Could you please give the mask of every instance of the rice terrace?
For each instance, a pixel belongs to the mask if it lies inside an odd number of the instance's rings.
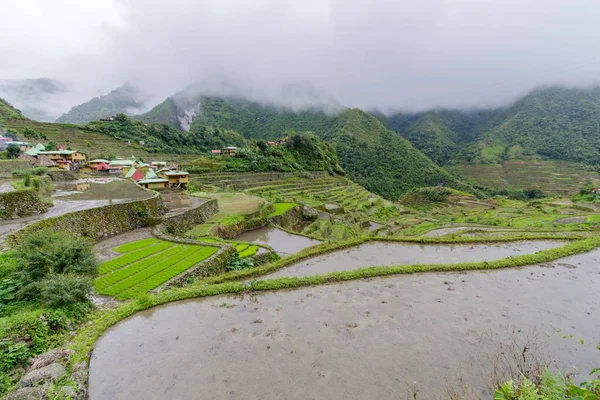
[[[89,0],[75,4],[8,1],[4,58],[0,66],[0,398],[10,400],[114,400],[194,399],[597,400],[600,396],[600,88],[594,39],[598,38],[598,5],[547,1],[536,6],[496,1],[423,4],[419,2],[295,2],[185,1],[170,7],[151,2]],[[57,73],[58,79],[24,75]]]

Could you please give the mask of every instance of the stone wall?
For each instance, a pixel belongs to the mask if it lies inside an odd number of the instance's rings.
[[[196,266],[191,268],[162,285],[160,289],[164,289],[172,287],[180,287],[185,285],[190,282],[191,279],[200,278],[221,274],[227,272],[227,261],[236,254],[236,250],[233,247],[229,246],[220,249],[213,255]]]
[[[48,208],[46,204],[42,202],[38,194],[33,190],[21,190],[9,192],[0,193],[0,219],[14,219],[26,216],[38,214],[46,212]]]
[[[302,206],[297,206],[280,215],[272,218],[271,219],[272,222],[284,228],[288,229],[292,228],[296,226],[304,221],[304,210]]]
[[[173,215],[166,216],[163,222],[163,224],[167,233],[177,236],[181,235],[195,227],[196,225],[201,224],[207,221],[209,217],[219,211],[217,199],[211,199],[195,208]]]
[[[28,226],[21,230],[9,236],[9,241],[13,244],[18,244],[28,235],[33,232],[45,229],[67,232],[71,234],[87,237],[97,240],[107,238],[130,230],[155,224],[162,215],[166,212],[166,208],[159,194],[155,193],[152,198],[125,203],[109,205],[70,213],[61,216],[45,219]]]
[[[12,177],[12,173],[14,170],[27,169],[31,168],[29,161],[25,160],[0,160],[0,177]]]
[[[78,178],[77,174],[72,171],[60,170],[55,170],[51,171],[48,171],[47,173],[53,181],[58,182],[62,182],[66,181],[77,180]]]

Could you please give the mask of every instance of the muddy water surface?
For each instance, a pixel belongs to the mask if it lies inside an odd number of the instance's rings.
[[[271,278],[285,276],[306,276],[337,271],[357,269],[376,266],[391,265],[426,264],[440,264],[496,260],[518,255],[527,254],[564,245],[566,242],[556,241],[520,241],[500,244],[468,244],[446,245],[419,244],[391,242],[370,242],[350,249],[335,252],[296,263],[264,278]]]
[[[296,253],[305,248],[322,243],[320,241],[304,237],[305,236],[294,235],[273,227],[265,227],[244,233],[235,237],[233,240],[255,243],[265,244],[273,248],[278,253],[282,255],[288,255]]]
[[[600,363],[600,352],[595,348],[600,342],[600,300],[598,296],[600,250],[540,266],[484,272],[421,274],[347,282],[339,284],[260,294],[252,298],[226,297],[180,302],[139,313],[112,328],[99,340],[91,358],[89,387],[92,400],[117,399],[405,399],[409,385],[416,381],[420,399],[445,398],[446,381],[458,386],[460,378],[482,398],[489,398],[484,377],[489,375],[490,359],[497,352],[488,337],[507,343],[513,333],[520,339],[537,331],[560,368],[576,366],[586,372]]]

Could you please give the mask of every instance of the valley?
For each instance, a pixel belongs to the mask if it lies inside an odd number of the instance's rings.
[[[121,91],[66,113],[60,120],[75,118],[83,125],[31,121],[8,103],[0,103],[0,122],[3,132],[22,142],[18,160],[5,151],[3,197],[24,196],[40,206],[32,216],[22,210],[0,213],[5,250],[0,256],[0,394],[53,396],[65,391],[93,399],[191,397],[200,390],[213,398],[269,398],[342,397],[346,398],[389,397],[437,398],[454,389],[463,398],[491,398],[498,387],[516,375],[500,374],[490,383],[496,348],[511,343],[524,353],[532,336],[542,336],[530,357],[544,360],[547,350],[561,371],[574,365],[582,371],[594,368],[600,336],[589,316],[598,311],[593,296],[597,275],[600,217],[597,201],[598,165],[593,157],[574,156],[575,147],[553,154],[552,146],[568,147],[563,141],[541,146],[537,131],[527,131],[516,107],[535,108],[527,98],[506,109],[474,113],[446,111],[384,115],[346,108],[331,114],[316,109],[298,112],[242,99],[201,96],[186,105],[199,108],[187,127],[182,125],[177,97],[138,117],[121,114],[86,117]],[[81,164],[34,166],[53,144],[65,148],[58,154],[83,154]],[[567,126],[574,138],[581,133],[590,142],[572,142],[593,149],[590,131],[596,113],[592,109],[583,122]],[[530,95],[544,100],[547,91]],[[583,98],[596,99],[595,89]],[[422,359],[437,359],[431,366]],[[569,90],[565,102],[574,101]]]

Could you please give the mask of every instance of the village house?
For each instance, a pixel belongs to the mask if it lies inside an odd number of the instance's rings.
[[[95,169],[102,163],[109,164],[110,162],[109,160],[103,159],[96,159],[89,161],[88,164],[91,169]]]
[[[138,181],[144,179],[144,173],[140,168],[134,167],[135,168],[130,168],[128,172],[125,174],[125,178],[131,179],[135,181]]]
[[[13,142],[13,139],[10,137],[0,137],[0,148],[1,150],[5,150],[7,146]]]
[[[168,187],[168,179],[161,178],[156,175],[153,169],[148,169],[145,174],[144,179],[137,182],[141,186],[148,189],[164,189]]]
[[[53,160],[58,162],[58,160],[62,159],[72,163],[86,163],[86,155],[81,152],[73,150],[59,150],[57,151],[39,151],[37,155],[44,155]]]
[[[130,169],[134,167],[136,163],[136,159],[124,159],[118,158],[120,159],[111,160],[110,163],[111,166],[120,166],[124,167],[121,170],[123,175],[126,175],[129,171]]]
[[[232,155],[236,153],[238,149],[237,147],[230,146],[222,149],[222,154],[225,155]]]
[[[222,151],[221,153],[221,150],[217,149],[213,149],[212,151],[211,149],[211,153],[214,155],[221,155]]]
[[[167,172],[162,172],[159,176],[168,180],[168,186],[171,188],[179,188],[186,189],[189,182],[189,173],[184,171],[169,171]]]

